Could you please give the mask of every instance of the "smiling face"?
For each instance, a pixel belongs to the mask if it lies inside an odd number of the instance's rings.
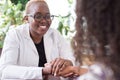
[[[30,26],[30,32],[33,37],[33,35],[36,36],[42,36],[46,33],[49,28],[51,24],[51,20],[50,17],[49,19],[50,15],[49,9],[47,5],[44,1],[37,1],[39,2],[35,2],[30,5],[28,10],[28,14],[31,16],[27,16],[27,19]],[[42,19],[39,19],[40,18]]]

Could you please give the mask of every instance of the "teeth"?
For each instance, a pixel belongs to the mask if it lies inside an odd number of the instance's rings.
[[[46,28],[46,26],[39,26],[42,28]]]

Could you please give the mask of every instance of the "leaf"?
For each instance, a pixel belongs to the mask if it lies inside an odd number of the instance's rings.
[[[69,26],[65,26],[65,35],[68,35],[69,30],[70,32],[70,27]]]
[[[69,4],[72,4],[73,2],[73,0],[68,0]]]
[[[59,23],[57,30],[62,34],[63,24],[64,23],[60,22]]]

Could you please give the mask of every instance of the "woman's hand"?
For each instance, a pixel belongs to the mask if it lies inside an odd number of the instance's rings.
[[[63,77],[68,77],[79,76],[79,72],[80,72],[78,67],[72,66],[67,66],[67,67],[60,71],[59,72],[58,74]]]
[[[87,73],[88,69],[84,68],[82,68],[75,66],[69,66],[65,68],[65,69],[61,71],[60,70],[58,74],[63,77],[76,77],[81,75]]]
[[[63,70],[64,69],[68,66],[72,66],[73,65],[71,61],[66,59],[58,58],[57,58],[51,62],[52,68],[52,74],[55,76],[59,76],[58,73],[58,72]]]

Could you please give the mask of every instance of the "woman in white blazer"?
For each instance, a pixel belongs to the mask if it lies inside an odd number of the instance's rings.
[[[37,80],[43,80],[44,75],[51,74],[55,74],[53,73],[58,72],[59,68],[57,67],[63,68],[63,65],[72,65],[72,60],[74,63],[74,59],[70,46],[64,39],[57,30],[56,30],[49,28],[51,24],[51,17],[54,17],[50,15],[49,9],[46,2],[42,0],[31,0],[27,3],[26,8],[26,13],[25,20],[29,22],[26,24],[20,25],[20,26],[10,30],[8,32],[5,39],[1,57],[0,60],[0,76],[2,80],[9,79],[13,79],[11,80],[17,79],[21,80],[25,79],[30,80],[34,79]],[[51,63],[52,61],[52,69],[48,67],[40,66],[38,65],[41,64],[41,63],[39,59],[41,57],[41,53],[38,50],[40,49],[35,45],[40,43],[42,42],[42,48],[45,48],[43,49],[42,50],[44,55],[44,59],[46,59],[46,62]],[[44,61],[42,64],[45,63]]]

